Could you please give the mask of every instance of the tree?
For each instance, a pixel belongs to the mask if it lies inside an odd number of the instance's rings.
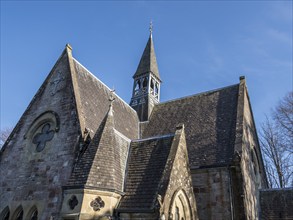
[[[265,122],[262,126],[261,134],[260,139],[264,161],[268,179],[269,185],[272,188],[282,188],[286,187],[293,186],[293,92],[290,92],[279,102],[277,106],[273,109],[271,117],[267,117]]]
[[[7,128],[1,129],[0,132],[0,150],[9,136],[12,130],[12,128],[8,127]]]

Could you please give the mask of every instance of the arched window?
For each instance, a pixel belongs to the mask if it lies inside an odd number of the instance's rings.
[[[157,82],[155,85],[155,96],[158,97],[159,90],[159,86]]]
[[[30,210],[27,216],[26,220],[38,220],[38,211],[36,206],[33,206]]]
[[[134,95],[138,95],[140,91],[141,87],[141,83],[139,79],[137,81],[136,79],[134,90]]]
[[[139,90],[141,87],[141,85],[140,80],[137,80],[136,82],[135,91]]]
[[[6,206],[1,213],[0,218],[2,220],[9,220],[10,215],[10,211],[8,206]]]
[[[154,81],[155,80],[151,79],[151,85],[150,83],[151,90],[152,95],[154,92]]]
[[[254,146],[251,150],[251,159],[252,173],[253,171],[255,178],[255,182],[258,189],[260,186],[260,173],[258,160],[257,155],[255,151],[255,150]]]
[[[19,206],[14,213],[12,217],[13,220],[23,220],[23,216],[24,212],[22,206]]]
[[[191,212],[189,200],[185,193],[183,189],[179,189],[181,190],[177,190],[172,197],[172,201],[169,208],[169,219],[180,220],[189,219],[193,219],[192,214],[192,210]]]

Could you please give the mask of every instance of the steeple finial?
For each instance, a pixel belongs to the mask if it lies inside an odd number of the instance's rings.
[[[153,40],[152,36],[153,28],[153,22],[151,19],[149,27],[150,34],[148,38],[148,41],[143,53],[137,69],[133,77],[134,78],[135,78],[146,73],[148,73],[150,72],[161,81],[160,78],[155,54]]]
[[[153,28],[153,23],[151,19],[149,28],[150,34],[150,36],[152,36]]]

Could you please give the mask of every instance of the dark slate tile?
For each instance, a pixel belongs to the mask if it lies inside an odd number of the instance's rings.
[[[168,157],[170,153],[172,143],[174,136],[170,134],[170,136],[149,139],[145,140],[135,141],[131,143],[130,148],[130,153],[126,177],[125,194],[122,199],[120,203],[118,208],[119,210],[132,209],[152,209],[156,200],[157,194],[159,187],[160,181],[162,177]]]
[[[143,138],[167,134],[175,130],[177,124],[184,123],[190,164],[191,168],[193,167],[204,166],[225,165],[230,163],[232,159],[234,151],[235,135],[236,122],[239,84],[213,91],[208,92],[163,103],[161,103],[155,106],[148,124],[147,124],[143,133]]]

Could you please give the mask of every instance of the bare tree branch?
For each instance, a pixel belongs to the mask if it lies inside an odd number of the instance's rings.
[[[8,127],[6,128],[5,128],[1,130],[0,131],[0,150],[9,136],[12,130],[12,128]]]
[[[262,128],[260,137],[260,141],[264,158],[265,167],[267,174],[268,180],[270,187],[280,187],[280,188],[292,186],[293,182],[293,117],[293,92],[291,92],[283,98],[276,107],[273,111],[272,118],[266,117],[266,121],[262,124]]]

